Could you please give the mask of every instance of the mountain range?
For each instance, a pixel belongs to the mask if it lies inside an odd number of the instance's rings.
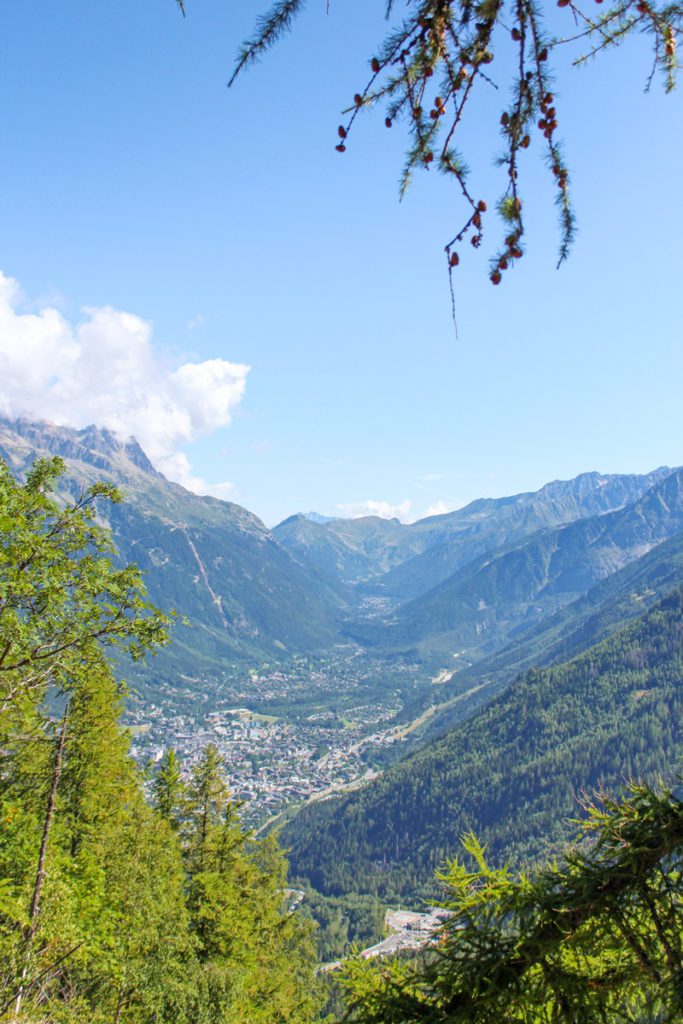
[[[328,573],[349,583],[363,585],[363,592],[406,600],[424,593],[447,578],[463,565],[497,548],[520,541],[537,531],[617,509],[635,501],[671,472],[666,466],[645,475],[605,475],[595,472],[582,474],[570,481],[554,481],[537,491],[498,499],[480,499],[457,511],[427,518],[408,525],[374,516],[351,519],[311,520],[310,514],[293,516],[276,526],[273,532],[281,544]]]
[[[395,615],[378,625],[350,632],[370,644],[413,645],[426,641],[433,645],[438,638],[445,650],[475,647],[487,649],[498,645],[519,626],[543,618],[588,590],[592,585],[640,557],[662,541],[683,529],[683,471],[675,470],[662,477],[658,471],[647,480],[652,485],[627,505],[612,511],[593,514],[559,526],[537,530],[520,541],[507,541],[465,563],[462,567],[422,595],[400,606]]]
[[[48,423],[0,418],[0,455],[20,477],[36,456],[60,455],[68,468],[63,487],[72,495],[97,479],[109,479],[123,490],[126,501],[105,511],[121,558],[137,562],[144,571],[152,599],[163,608],[173,608],[192,625],[176,627],[173,646],[155,662],[155,671],[180,671],[194,678],[243,665],[314,653],[342,640],[358,642],[379,658],[400,651],[433,665],[460,651],[474,660],[501,648],[519,630],[535,624],[683,528],[683,473],[663,467],[644,475],[583,474],[570,481],[554,481],[536,492],[476,501],[458,511],[406,524],[373,516],[350,520],[325,518],[312,513],[292,517],[270,530],[251,512],[234,503],[197,495],[162,477],[134,439],[123,440],[110,431],[93,427],[77,430]]]

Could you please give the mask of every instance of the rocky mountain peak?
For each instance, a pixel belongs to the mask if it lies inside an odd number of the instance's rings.
[[[163,475],[155,468],[133,436],[125,439],[109,429],[91,425],[79,429],[53,423],[49,421],[35,421],[23,416],[14,420],[0,416],[0,445],[15,465],[25,461],[26,457],[37,451],[61,457],[66,461],[85,464],[120,478],[126,476],[126,470],[132,466],[153,478],[163,480]]]

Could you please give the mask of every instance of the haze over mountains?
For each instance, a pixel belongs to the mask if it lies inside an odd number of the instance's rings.
[[[638,497],[618,510],[594,514],[548,529],[539,529],[521,542],[506,542],[469,561],[442,582],[415,599],[401,606],[394,618],[374,633],[364,632],[367,640],[392,644],[396,633],[402,644],[441,639],[450,647],[489,645],[488,636],[495,645],[520,625],[539,619],[588,590],[594,584],[649,551],[656,544],[683,529],[683,472],[675,471],[663,477],[656,473],[641,479],[653,484],[639,496],[637,482],[630,492]]]

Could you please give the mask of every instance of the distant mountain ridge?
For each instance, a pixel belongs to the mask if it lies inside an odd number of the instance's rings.
[[[388,520],[375,515],[350,519],[337,519],[321,522],[300,514],[288,518],[274,528],[273,533],[279,543],[289,551],[329,575],[348,583],[355,583],[391,568],[419,548],[421,542],[418,538],[412,543],[405,532],[407,528],[396,519]]]
[[[672,472],[667,466],[642,475],[606,475],[595,472],[585,473],[569,481],[553,481],[537,491],[496,499],[479,499],[457,511],[423,519],[408,525],[374,516],[345,520],[312,521],[305,515],[292,516],[274,528],[274,535],[287,549],[347,583],[360,584],[362,592],[405,600],[426,592],[469,562],[503,545],[518,542],[536,531],[618,509],[636,500]]]
[[[305,513],[300,513],[304,518],[316,523],[323,524],[332,521],[337,517],[323,515],[314,511],[310,511]]]
[[[651,473],[640,475],[607,475],[594,472],[584,473],[569,481],[554,481],[543,486],[540,490],[502,499],[479,499],[458,512],[437,518],[442,532],[436,543],[430,545],[421,553],[384,575],[377,585],[386,593],[404,599],[416,597],[449,577],[452,573],[477,557],[502,546],[517,543],[539,530],[562,525],[622,508],[637,499],[672,471],[667,467],[661,467]],[[422,522],[435,523],[433,519]]]
[[[543,667],[575,657],[588,647],[604,640],[612,633],[632,621],[675,589],[683,587],[683,531],[679,533],[601,581],[584,594],[552,615],[524,629],[517,630],[502,649],[457,671],[439,689],[439,701],[445,707],[429,719],[424,728],[413,733],[412,746],[418,745],[441,736],[453,725],[463,721],[513,682],[517,675],[534,667]],[[433,692],[422,696],[409,713],[417,715],[428,706],[428,697],[434,698]]]
[[[662,476],[660,470],[652,475],[657,481],[634,501],[614,511],[603,512],[548,529],[540,529],[518,543],[508,542],[470,561],[426,593],[400,606],[388,621],[348,627],[350,635],[362,642],[390,648],[405,648],[427,642],[433,646],[438,641],[445,651],[474,647],[495,650],[516,628],[533,624],[573,600],[600,581],[683,529],[683,470],[673,470]]]

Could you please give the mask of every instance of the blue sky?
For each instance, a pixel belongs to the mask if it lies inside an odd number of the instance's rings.
[[[145,436],[167,471],[243,503],[271,524],[295,511],[356,512],[373,501],[410,519],[484,495],[508,494],[589,469],[621,473],[683,463],[681,276],[683,125],[681,95],[642,91],[650,68],[646,45],[638,40],[579,71],[561,67],[557,85],[561,133],[566,140],[580,231],[569,265],[555,271],[558,237],[549,181],[533,146],[524,170],[529,252],[496,290],[487,282],[485,257],[499,237],[491,217],[488,248],[465,259],[457,274],[458,337],[453,330],[442,249],[463,216],[456,195],[435,173],[420,174],[403,204],[396,198],[404,135],[401,125],[386,132],[379,114],[366,117],[342,158],[334,150],[339,113],[367,77],[367,61],[384,30],[383,1],[355,0],[311,0],[297,30],[230,90],[225,87],[237,47],[263,3],[189,0],[184,20],[171,0],[100,4],[33,1],[4,7],[0,19],[0,87],[3,97],[0,270],[17,282],[5,295],[5,408],[79,423],[100,414]],[[460,139],[482,196],[491,208],[503,185],[491,159],[499,146],[495,125],[505,97],[490,90]],[[143,422],[139,396],[147,390],[162,411],[158,423]],[[74,370],[47,370],[49,357]],[[127,392],[127,372],[138,382]]]

